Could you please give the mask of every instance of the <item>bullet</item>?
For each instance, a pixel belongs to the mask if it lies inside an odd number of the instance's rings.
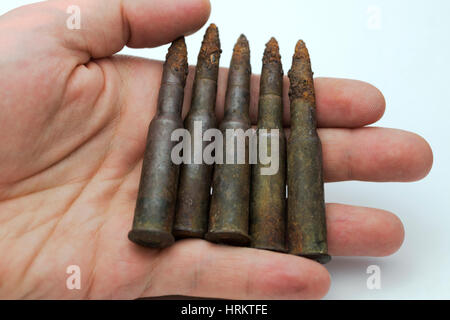
[[[278,44],[273,37],[266,45],[263,61],[263,66],[260,81],[260,90],[258,116],[258,141],[263,141],[260,129],[267,129],[267,151],[274,162],[274,157],[278,157],[278,171],[270,175],[263,175],[262,168],[268,169],[270,165],[262,164],[260,160],[252,168],[250,211],[250,233],[252,240],[252,247],[281,252],[286,252],[285,243],[285,233],[286,215],[285,211],[286,201],[286,145],[282,122],[283,114],[282,90],[283,86],[283,72]],[[278,139],[278,156],[275,150],[271,150],[271,139]],[[278,135],[274,135],[273,129],[278,129]]]
[[[227,244],[245,246],[251,244],[248,232],[250,181],[251,171],[248,159],[239,164],[237,155],[238,143],[236,136],[232,137],[233,144],[226,143],[226,129],[240,129],[245,131],[250,128],[249,110],[251,69],[249,44],[245,36],[241,35],[234,48],[228,76],[228,83],[225,101],[225,114],[220,129],[224,136],[224,159],[231,148],[234,148],[234,163],[215,164],[213,183],[213,191],[211,203],[208,232],[205,237],[208,241]],[[247,159],[249,145],[249,141],[245,138],[245,150],[241,150]]]
[[[291,125],[291,132],[288,142],[288,173],[287,177],[288,189],[288,204],[287,243],[289,253],[309,258],[325,264],[331,259],[328,254],[326,220],[325,210],[321,143],[317,131],[316,110],[314,86],[309,54],[304,42],[300,40],[296,46],[291,70],[289,71],[290,87],[289,95],[290,99]]]
[[[219,66],[219,62],[221,51],[218,30],[213,23],[207,30],[205,34],[198,58],[194,83],[191,108],[184,123],[185,127],[189,132],[191,136],[191,148],[194,148],[196,143],[201,146],[202,155],[207,142],[202,142],[203,133],[208,129],[216,127],[215,107]],[[202,161],[195,161],[192,151],[191,163],[182,165],[180,171],[180,180],[177,203],[177,208],[174,226],[173,233],[176,238],[186,238],[191,237],[198,238],[202,238],[207,231],[210,199],[210,192],[212,180],[213,165],[206,164]],[[195,122],[201,123],[201,136],[195,136],[194,131]]]
[[[177,142],[171,141],[171,135],[174,130],[183,127],[181,115],[184,93],[184,88],[188,71],[187,56],[187,51],[184,38],[178,38],[170,47],[164,64],[161,84],[158,101],[157,113],[149,125],[146,148],[144,154],[143,165],[132,230],[127,234],[130,240],[140,245],[155,248],[163,248],[169,246],[175,241],[172,232],[178,183],[179,166],[173,163],[171,157],[171,151]]]

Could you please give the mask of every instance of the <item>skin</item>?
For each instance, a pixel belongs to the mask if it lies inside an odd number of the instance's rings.
[[[19,8],[0,17],[0,66],[0,129],[0,298],[132,298],[168,295],[184,295],[225,298],[262,299],[268,298],[289,299],[321,298],[331,285],[327,269],[317,263],[300,257],[248,248],[221,246],[198,240],[184,240],[165,250],[144,249],[128,241],[127,233],[131,227],[148,124],[155,112],[162,67],[161,62],[128,57],[110,56],[126,45],[136,48],[157,46],[199,29],[209,17],[210,6],[207,0],[164,1],[150,0],[104,0],[92,1],[58,0]],[[432,165],[432,152],[426,141],[413,133],[392,129],[364,127],[375,122],[384,114],[385,100],[377,89],[362,81],[322,78],[315,80],[319,131],[324,150],[324,174],[328,182],[350,180],[379,181],[415,181],[426,176]],[[331,255],[348,256],[387,256],[398,250],[404,238],[403,225],[394,214],[381,210],[328,203],[327,209],[329,248]],[[68,30],[65,26],[67,7],[73,4],[81,6],[82,30]],[[81,290],[66,290],[66,267],[73,264],[81,267]],[[227,70],[220,70],[217,112],[219,121],[222,117]],[[259,77],[253,76],[251,116],[255,124]],[[187,84],[184,114],[188,111],[193,72]],[[289,125],[288,109],[286,105],[285,124]]]

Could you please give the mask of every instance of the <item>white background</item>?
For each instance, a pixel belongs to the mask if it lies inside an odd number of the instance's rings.
[[[450,20],[450,2],[446,0],[384,0],[317,0],[313,1],[265,0],[212,0],[212,12],[210,20],[219,26],[223,52],[220,65],[228,66],[233,45],[240,33],[245,33],[251,43],[253,71],[259,73],[264,45],[272,35],[279,40],[285,70],[289,68],[295,43],[300,38],[305,40],[310,51],[315,75],[360,79],[372,83],[382,90],[387,100],[386,115],[375,125],[399,128],[416,132],[426,138],[433,148],[435,160],[433,170],[425,180],[415,183],[385,183],[347,182],[326,185],[326,201],[381,208],[398,214],[405,226],[406,238],[403,247],[394,256],[383,258],[336,258],[327,266],[332,276],[332,286],[326,298],[331,299],[450,299],[450,222],[449,205],[450,130],[446,127],[450,121],[450,46],[449,42]],[[366,284],[368,266],[373,264],[381,267],[381,290],[368,290]],[[123,49],[124,53],[163,60],[167,50],[165,46],[160,48],[137,50]],[[187,38],[191,64],[195,64],[204,29]],[[0,5],[0,15],[13,8],[35,1],[17,0],[1,0]]]

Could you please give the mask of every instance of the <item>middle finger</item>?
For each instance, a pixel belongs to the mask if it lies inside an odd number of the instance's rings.
[[[322,143],[323,157],[324,177],[325,182],[333,182],[351,180],[383,182],[406,182],[419,180],[426,176],[431,169],[433,157],[429,144],[421,137],[413,133],[401,130],[375,127],[364,127],[355,129],[333,128],[319,128],[318,132]],[[288,138],[290,134],[290,129],[286,127],[285,132]]]

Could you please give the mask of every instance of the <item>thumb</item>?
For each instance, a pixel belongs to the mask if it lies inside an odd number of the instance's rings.
[[[33,29],[36,37],[53,37],[55,41],[67,48],[81,52],[83,59],[107,57],[119,51],[125,46],[134,48],[155,47],[172,41],[180,36],[190,34],[201,28],[208,18],[210,13],[210,5],[209,0],[57,0],[34,4],[17,9],[1,17],[3,22],[20,21],[20,25]],[[79,28],[68,28],[68,20],[79,21]]]

